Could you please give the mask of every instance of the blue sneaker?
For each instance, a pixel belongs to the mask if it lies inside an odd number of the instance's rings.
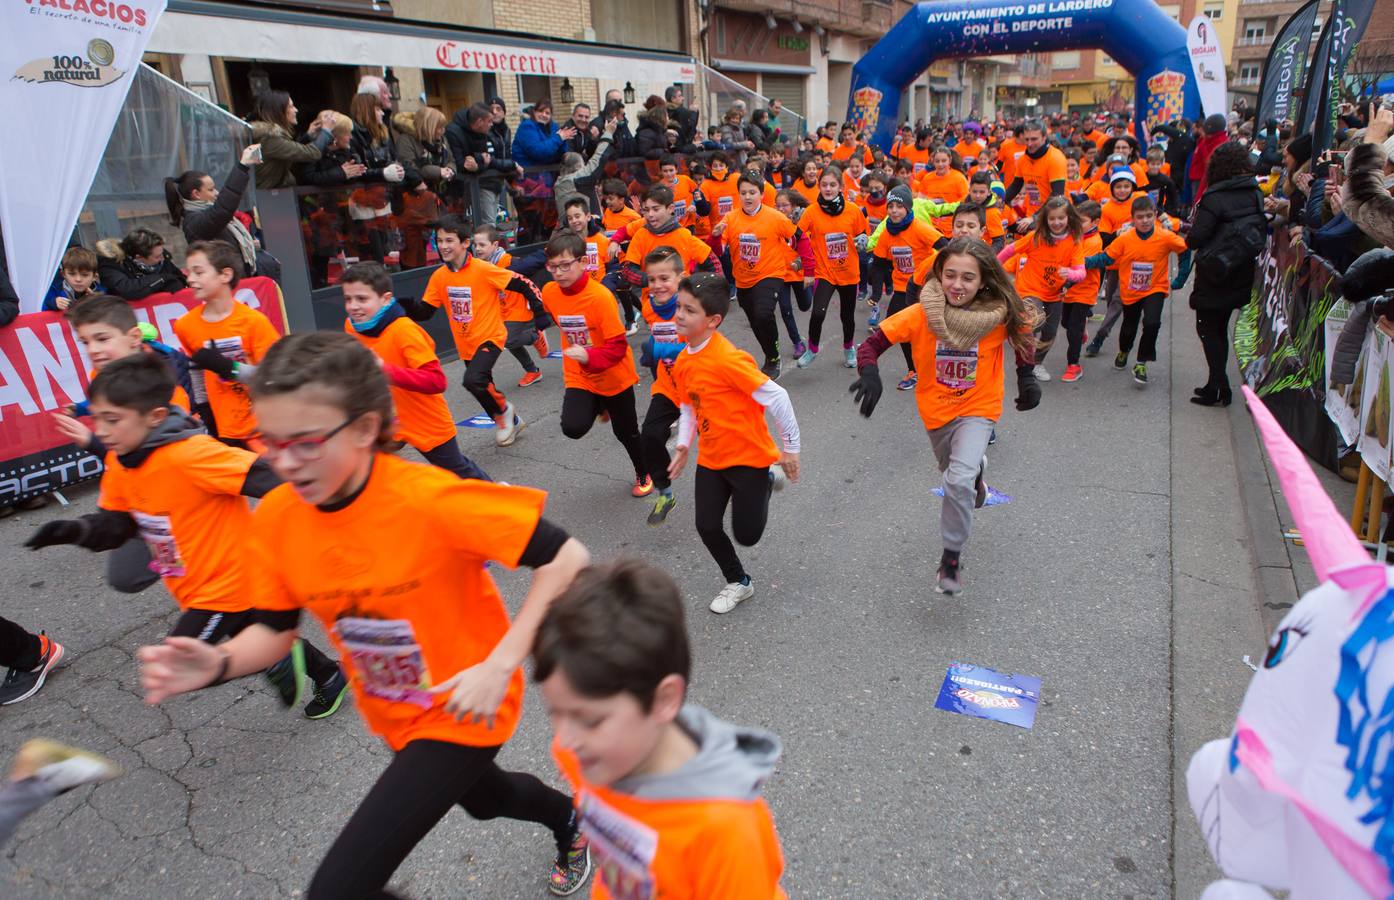
[[[817,353],[817,349],[811,345],[804,353],[800,355],[796,362],[797,368],[806,368],[811,365]]]
[[[906,377],[898,382],[897,389],[901,391],[908,391],[914,389],[917,384],[917,373],[913,371],[907,373]]]
[[[856,369],[856,348],[854,344],[853,346],[844,348],[844,364],[846,368],[852,369]]]
[[[868,319],[868,326],[873,327],[877,326],[881,320],[881,312],[879,304],[872,307],[872,309]]]

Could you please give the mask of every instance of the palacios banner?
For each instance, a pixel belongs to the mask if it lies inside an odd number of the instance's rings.
[[[1283,121],[1296,118],[1298,112],[1295,91],[1306,84],[1306,77],[1311,59],[1311,36],[1321,0],[1312,0],[1291,16],[1280,30],[1270,50],[1264,67],[1258,105],[1256,122],[1260,128],[1270,121]]]
[[[5,111],[5,126],[0,129],[0,229],[4,235],[9,277],[19,297],[21,312],[38,312],[68,242],[132,80],[157,21],[165,6],[165,0],[5,0],[0,12],[0,108]]]
[[[1217,114],[1225,115],[1227,111],[1226,75],[1224,57],[1217,32],[1208,16],[1202,14],[1196,16],[1188,26],[1187,45],[1192,67],[1203,110],[1206,116]]]

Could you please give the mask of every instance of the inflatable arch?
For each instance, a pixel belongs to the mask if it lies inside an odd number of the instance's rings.
[[[960,0],[956,2],[918,2],[854,67],[847,121],[860,130],[872,131],[872,141],[886,151],[890,148],[899,119],[901,94],[937,58],[1100,48],[1136,77],[1134,106],[1139,140],[1145,142],[1148,127],[1180,115],[1194,121],[1202,109],[1187,49],[1186,31],[1150,0],[1050,0],[1016,3],[1006,0]]]

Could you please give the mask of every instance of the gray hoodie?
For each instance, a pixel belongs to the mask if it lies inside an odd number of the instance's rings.
[[[196,420],[175,405],[168,409],[168,415],[162,423],[150,431],[140,447],[130,453],[118,456],[118,460],[128,468],[135,468],[144,462],[155,449],[187,439],[195,435],[206,433],[206,429]]]
[[[699,747],[697,755],[675,771],[663,774],[635,776],[618,781],[612,787],[614,791],[649,800],[727,799],[750,801],[758,798],[765,781],[773,771],[782,751],[781,743],[776,735],[763,729],[737,726],[720,719],[696,704],[686,703],[676,721]]]

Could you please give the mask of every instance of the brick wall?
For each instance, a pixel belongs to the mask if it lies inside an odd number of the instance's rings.
[[[587,39],[592,25],[590,0],[509,0],[504,3],[496,3],[494,9],[494,28],[538,36]]]

